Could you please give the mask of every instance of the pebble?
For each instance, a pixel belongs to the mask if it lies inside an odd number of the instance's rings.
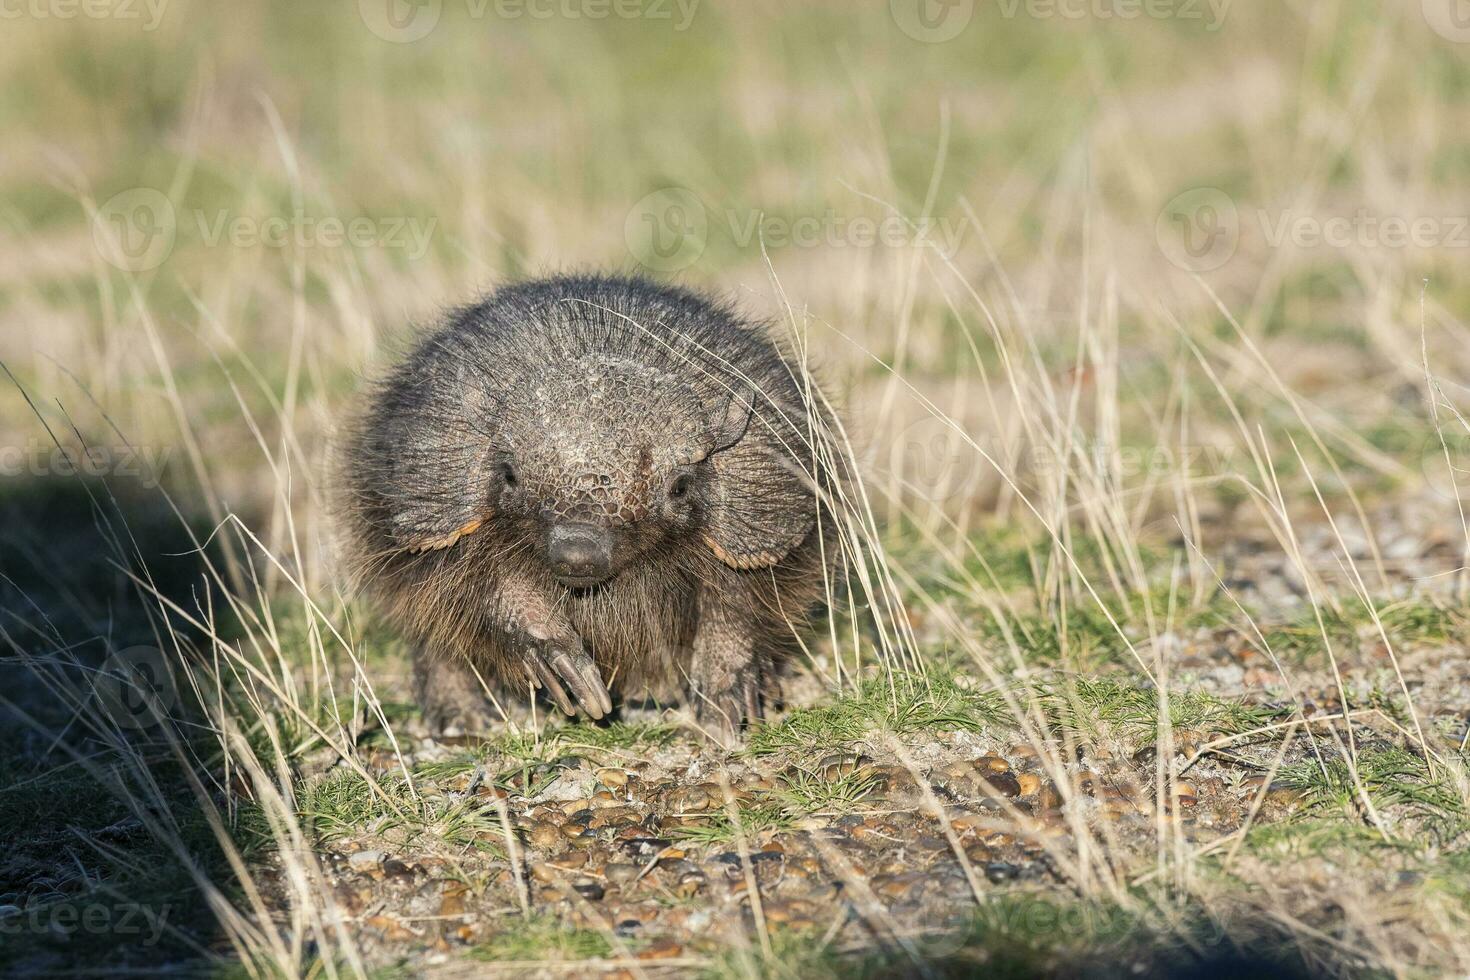
[[[1007,770],[986,772],[982,776],[984,783],[1001,796],[1012,799],[1021,795],[1021,787],[1017,776]]]
[[[594,902],[601,901],[606,893],[602,884],[592,879],[581,879],[571,886],[574,891],[585,899]]]
[[[635,882],[642,870],[639,866],[625,863],[611,863],[606,866],[603,872],[604,876],[609,883],[621,886],[631,884]]]
[[[636,953],[636,957],[641,960],[654,960],[675,958],[683,955],[683,948],[679,943],[668,937],[660,937],[655,939],[641,950]]]
[[[600,790],[589,799],[589,806],[593,811],[622,807],[624,802],[608,790]]]
[[[468,891],[466,886],[458,882],[448,884],[443,890],[439,907],[438,914],[442,916],[456,916],[463,915],[466,910],[465,898]]]
[[[831,781],[850,774],[865,766],[871,765],[873,760],[869,756],[852,753],[835,753],[822,757],[817,766],[817,772],[825,779]]]
[[[375,915],[366,920],[365,925],[382,933],[385,939],[394,942],[401,942],[410,941],[414,938],[412,933],[403,926],[396,918],[386,915]]]
[[[995,884],[1014,879],[1019,876],[1021,868],[1009,862],[993,861],[985,866],[985,874],[988,880]]]
[[[368,873],[380,870],[385,854],[382,850],[363,850],[349,855],[347,861],[349,868],[358,873]]]
[[[680,787],[668,796],[667,805],[670,810],[681,813],[701,813],[717,808],[717,797],[712,797],[705,785]],[[719,787],[715,787],[717,793]]]
[[[383,862],[382,869],[384,874],[387,878],[400,881],[411,880],[414,876],[414,870],[406,863],[396,858],[388,858]]]
[[[527,838],[531,846],[539,849],[548,850],[555,848],[564,839],[561,829],[550,822],[539,821],[532,826]]]

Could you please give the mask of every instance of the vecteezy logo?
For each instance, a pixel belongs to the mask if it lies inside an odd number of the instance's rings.
[[[916,40],[929,43],[941,43],[957,37],[969,24],[974,14],[975,0],[889,0],[890,13],[894,21],[903,32]]]
[[[1239,243],[1240,229],[1239,213],[1233,200],[1224,192],[1212,187],[1203,187],[1189,190],[1174,197],[1160,213],[1156,222],[1156,240],[1161,251],[1170,262],[1182,269],[1196,273],[1212,271],[1225,265],[1234,255]]]
[[[364,23],[371,32],[383,40],[395,43],[411,43],[427,36],[438,24],[442,11],[442,0],[358,0],[359,14]]]
[[[934,415],[925,414],[898,433],[892,445],[889,463],[889,474],[900,481],[907,490],[928,502],[936,504],[973,489],[978,483],[983,467],[983,456],[954,423]]]
[[[671,187],[648,194],[635,204],[626,217],[624,229],[625,241],[631,255],[646,268],[660,272],[675,272],[691,266],[703,254],[708,238],[708,215],[700,198],[687,188]]]
[[[107,262],[125,271],[140,272],[154,269],[163,263],[171,252],[176,238],[177,222],[173,204],[164,194],[152,188],[140,187],[121,192],[102,204],[93,216],[92,232],[95,247]]]
[[[178,691],[173,674],[162,652],[152,646],[136,646],[114,652],[104,661],[95,676],[93,690],[98,706],[107,719],[120,728],[138,730],[154,727],[170,717],[178,703]]]
[[[1470,496],[1470,433],[1457,421],[1452,421],[1442,427],[1442,432],[1431,432],[1425,439],[1420,451],[1420,470],[1428,488],[1440,498],[1450,501],[1463,500]]]
[[[1435,32],[1446,39],[1458,43],[1470,43],[1470,0],[1421,0],[1422,12],[1426,21]]]

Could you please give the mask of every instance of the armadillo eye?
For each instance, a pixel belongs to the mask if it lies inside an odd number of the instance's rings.
[[[502,480],[507,487],[515,487],[518,483],[518,476],[514,467],[509,461],[501,462],[500,473]]]
[[[669,486],[668,492],[669,498],[677,500],[682,499],[687,496],[692,486],[692,478],[688,473],[678,475]]]

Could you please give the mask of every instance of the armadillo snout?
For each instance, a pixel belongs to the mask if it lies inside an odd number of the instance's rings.
[[[612,533],[607,529],[586,523],[559,523],[552,525],[548,533],[547,556],[552,572],[561,583],[571,588],[584,588],[600,583],[612,573]]]

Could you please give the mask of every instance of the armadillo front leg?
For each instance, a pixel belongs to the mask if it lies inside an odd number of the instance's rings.
[[[555,609],[552,599],[527,581],[511,580],[501,583],[493,598],[491,616],[496,644],[511,663],[518,664],[529,682],[542,690],[567,715],[574,715],[579,709],[591,718],[600,719],[612,711],[610,695],[592,657],[564,614]]]
[[[714,588],[701,588],[691,668],[691,695],[697,722],[718,739],[727,743],[733,741],[743,722],[760,718],[761,670],[753,640],[754,632],[749,615]]]

